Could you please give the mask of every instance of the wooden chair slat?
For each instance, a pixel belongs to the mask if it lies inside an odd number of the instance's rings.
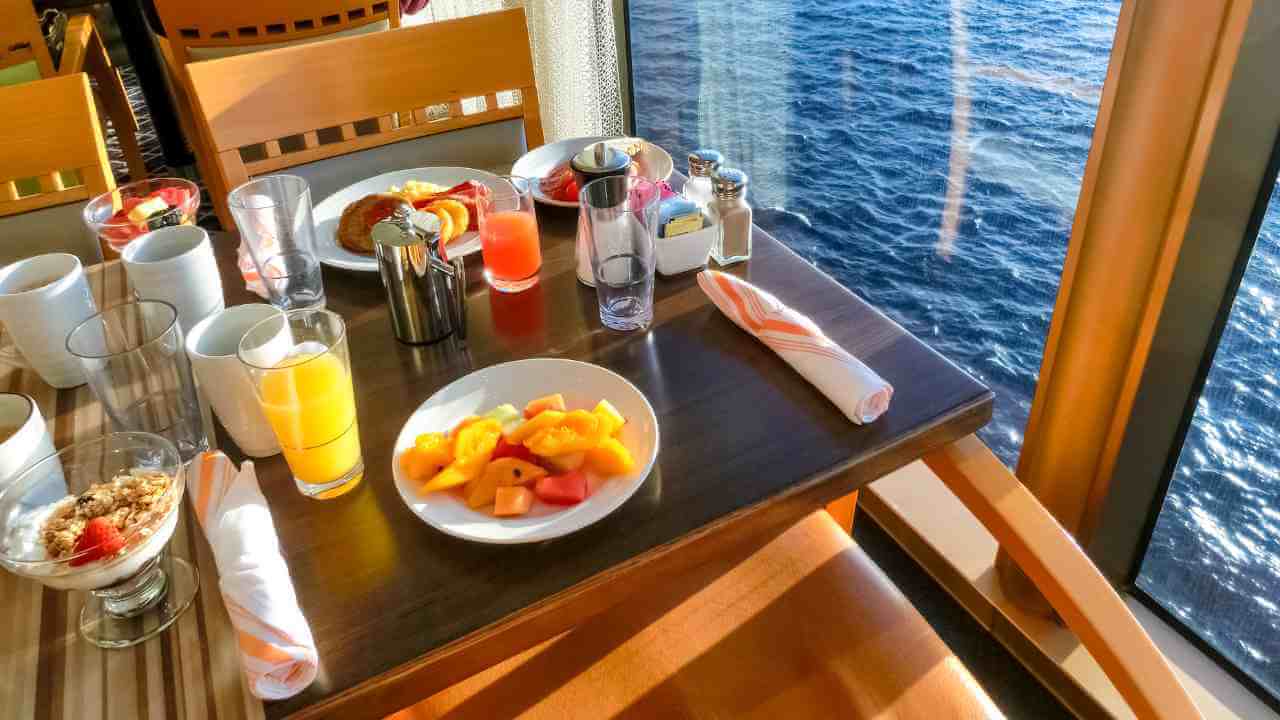
[[[459,118],[453,118],[401,127],[382,133],[354,137],[349,142],[333,143],[286,154],[276,158],[268,158],[242,164],[247,178],[275,172],[306,163],[356,152],[415,138],[425,137],[481,124],[521,118],[519,108],[506,108],[493,113],[486,113]],[[481,123],[474,122],[477,117],[483,118]]]
[[[221,185],[232,188],[249,179],[248,173],[272,172],[305,163],[408,139],[510,119],[523,119],[528,148],[541,146],[543,138],[524,11],[520,8],[382,33],[370,33],[196,63],[186,66],[199,113],[200,131],[218,158],[228,158],[227,151],[338,126],[340,140],[277,155],[269,148],[265,158],[216,167]],[[506,108],[498,108],[497,93],[520,87],[525,102]],[[481,98],[485,109],[464,116],[460,108],[463,98]],[[428,107],[448,106],[450,117],[434,121]],[[230,221],[224,198],[213,196],[225,223]],[[356,124],[369,119],[374,128],[356,133]],[[246,89],[252,87],[253,102],[246,101]],[[246,84],[246,77],[262,80]]]
[[[267,157],[272,158],[279,157],[282,153],[282,152],[279,140],[266,140],[263,144]]]

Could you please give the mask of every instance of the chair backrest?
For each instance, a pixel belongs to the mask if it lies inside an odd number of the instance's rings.
[[[523,121],[526,148],[540,147],[543,136],[524,11],[520,8],[454,20],[190,64],[188,70],[198,118],[215,154],[220,179],[230,189],[254,176],[324,159],[444,132],[516,119]],[[265,157],[245,161],[240,149],[265,145]],[[372,133],[356,134],[355,122],[377,117]],[[300,135],[304,139],[300,147],[282,147],[280,139]],[[482,98],[472,114],[463,113],[463,99]],[[513,102],[499,104],[498,95],[512,97],[508,91],[519,91]]]
[[[399,0],[254,0],[246,2],[193,2],[189,0],[155,0],[155,5],[178,71],[189,62],[236,55],[260,49],[269,49],[332,36],[400,27]]]
[[[86,74],[77,73],[0,88],[0,261],[56,250],[73,252],[90,261],[100,256],[94,239],[88,235],[79,211],[85,201],[115,188],[98,116]]]
[[[23,81],[44,77],[51,77],[54,73],[52,59],[40,28],[40,24],[30,0],[0,0],[0,69],[8,69],[33,63],[37,72],[33,73],[31,77],[24,77]],[[0,84],[9,84],[1,80]]]

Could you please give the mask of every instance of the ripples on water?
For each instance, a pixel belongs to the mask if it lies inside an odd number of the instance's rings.
[[[1280,439],[1277,429],[1280,418],[1280,318],[1277,314],[1277,296],[1280,286],[1280,188],[1276,190],[1231,311],[1169,488],[1166,503],[1158,518],[1138,583],[1276,693],[1280,687],[1280,568]]]
[[[1016,461],[1033,394],[1119,8],[1116,0],[1010,0],[981,3],[958,0],[750,0],[630,1],[637,132],[669,149],[682,170],[688,149],[713,146],[751,174],[759,224],[990,386],[997,396],[994,418],[980,435],[1010,466]],[[1261,657],[1252,667],[1266,673],[1280,634],[1273,623],[1269,643],[1227,625],[1218,607],[1277,620],[1279,517],[1274,486],[1277,370],[1273,296],[1278,268],[1260,239],[1260,278],[1242,288],[1241,317],[1232,321],[1249,340],[1212,376],[1186,448],[1193,461],[1179,468],[1145,568],[1144,587],[1174,606],[1222,603],[1190,620],[1236,651],[1248,636]],[[964,152],[963,193],[953,237],[942,231],[953,146]],[[967,127],[955,117],[968,111]]]

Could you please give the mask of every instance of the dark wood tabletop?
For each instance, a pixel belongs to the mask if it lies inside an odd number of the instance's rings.
[[[282,456],[257,461],[258,475],[272,511],[301,605],[316,638],[321,665],[318,681],[296,698],[265,705],[269,719],[289,716],[380,717],[573,625],[583,613],[638,592],[659,577],[644,569],[697,561],[698,539],[792,520],[952,441],[974,432],[991,417],[992,392],[764,232],[756,230],[753,260],[731,269],[814,319],[829,335],[891,382],[896,390],[889,412],[870,425],[856,426],[773,352],[739,329],[710,304],[690,274],[657,280],[654,327],[645,333],[618,334],[600,326],[595,291],[576,282],[573,253],[576,211],[539,207],[544,263],[538,287],[515,296],[490,292],[479,273],[480,255],[469,257],[468,340],[415,347],[394,340],[379,275],[324,269],[328,307],[344,317],[348,328],[366,474],[361,487],[333,501],[308,500],[297,491]],[[663,441],[653,472],[633,498],[598,524],[564,538],[530,545],[488,546],[455,539],[430,528],[407,509],[393,485],[391,467],[394,439],[413,410],[440,387],[474,370],[505,361],[536,356],[573,358],[605,366],[628,378],[648,397],[658,416]],[[235,236],[219,232],[214,236],[229,304],[252,301],[233,268]]]

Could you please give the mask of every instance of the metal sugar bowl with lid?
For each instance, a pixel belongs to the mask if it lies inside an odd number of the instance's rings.
[[[631,169],[632,159],[628,154],[603,142],[597,142],[585,147],[571,158],[570,165],[580,188],[584,188],[591,182],[600,178],[625,175]],[[594,286],[595,282],[591,267],[588,243],[589,239],[587,227],[585,210],[580,210],[575,250],[577,276],[579,281],[588,286]]]

